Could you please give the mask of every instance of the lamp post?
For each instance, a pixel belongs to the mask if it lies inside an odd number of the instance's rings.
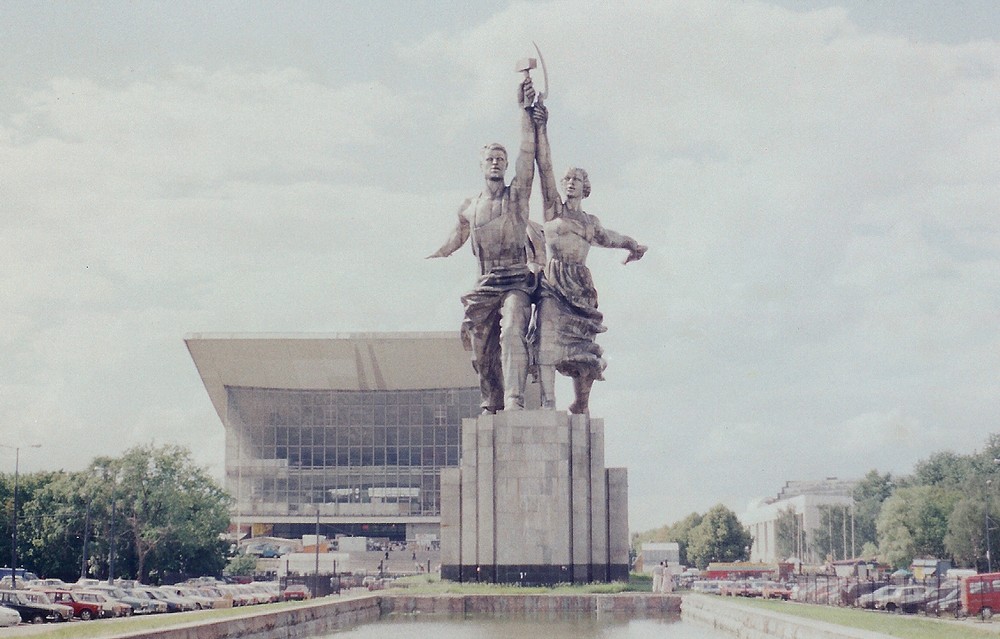
[[[990,488],[992,484],[992,479],[986,479],[986,492],[984,496],[985,507],[984,522],[985,544],[987,563],[987,572],[992,572],[991,548],[990,537],[990,525],[991,521],[989,513],[990,502],[989,495]],[[1000,458],[995,458],[992,460],[995,467],[1000,465]]]
[[[19,456],[20,446],[13,446],[0,444],[2,447],[15,450],[15,464],[13,498],[13,504],[11,522],[11,568],[12,588],[16,589],[17,553],[17,516],[19,489]],[[40,448],[40,444],[32,444],[25,447],[32,448]]]
[[[985,528],[985,550],[987,561],[987,572],[992,572],[990,545],[990,532],[989,501],[989,490],[993,480],[989,479],[986,482],[985,506],[984,510]]]

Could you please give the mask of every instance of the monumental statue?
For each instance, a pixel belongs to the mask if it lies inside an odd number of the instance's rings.
[[[481,149],[481,164],[485,185],[480,194],[464,201],[458,209],[456,225],[447,240],[430,258],[449,256],[470,240],[473,252],[479,263],[479,276],[476,287],[462,297],[465,313],[461,333],[466,349],[472,351],[473,366],[479,375],[483,413],[522,409],[529,362],[526,334],[531,316],[532,297],[537,287],[538,274],[530,266],[544,247],[529,239],[528,207],[534,173],[536,128],[533,121],[535,94],[531,79],[525,67],[525,77],[517,89],[521,118],[521,141],[515,165],[515,175],[510,184],[504,184],[508,158],[506,149],[496,142]]]
[[[561,199],[556,185],[547,130],[547,108],[539,103],[533,109],[537,132],[536,155],[544,207],[544,234],[546,261],[538,297],[536,326],[539,336],[538,366],[543,408],[554,408],[555,371],[571,377],[574,383],[575,400],[569,407],[570,413],[587,414],[592,382],[603,379],[605,364],[601,347],[595,342],[596,334],[605,331],[602,313],[598,311],[598,300],[586,259],[591,246],[628,249],[624,264],[641,259],[647,248],[631,238],[603,227],[599,219],[581,209],[582,200],[589,196],[591,188],[587,172],[580,168],[570,168],[561,180],[566,197]]]
[[[497,144],[483,149],[484,190],[461,204],[453,233],[433,257],[450,256],[469,239],[480,268],[476,289],[464,295],[463,336],[481,380],[483,414],[462,420],[460,465],[441,470],[441,574],[443,579],[530,585],[628,580],[629,571],[628,500],[627,469],[604,467],[604,419],[590,417],[587,403],[592,382],[603,377],[604,361],[594,339],[604,328],[586,258],[591,245],[628,249],[627,262],[641,258],[647,247],[603,227],[597,218],[582,211],[581,201],[589,191],[585,172],[572,169],[563,180],[567,198],[560,199],[551,163],[544,98],[548,91],[548,77],[541,92],[536,92],[527,73],[537,61],[528,57],[516,67],[526,75],[518,90],[521,121],[521,142],[512,183],[503,183],[508,154]],[[576,380],[576,398],[570,411],[522,410],[527,374],[541,372],[545,407],[554,408],[553,385],[557,370]],[[528,219],[528,204],[536,162],[543,186],[544,225]]]

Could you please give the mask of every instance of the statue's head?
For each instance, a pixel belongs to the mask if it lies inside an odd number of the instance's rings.
[[[591,185],[588,174],[584,169],[576,167],[570,167],[567,171],[562,181],[563,188],[567,195],[579,195],[581,199],[589,197],[591,190]],[[570,193],[577,189],[581,191],[578,193]]]
[[[507,152],[504,146],[498,143],[492,143],[484,146],[481,151],[481,165],[484,175],[488,179],[503,179],[507,166]]]

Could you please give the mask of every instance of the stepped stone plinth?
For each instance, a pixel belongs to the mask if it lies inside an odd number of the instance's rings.
[[[552,410],[507,411],[463,421],[461,466],[441,471],[441,542],[442,578],[458,581],[534,584],[605,582],[628,579],[627,471],[623,468],[604,468],[604,420]]]

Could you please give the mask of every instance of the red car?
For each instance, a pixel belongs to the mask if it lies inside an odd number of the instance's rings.
[[[311,592],[305,585],[297,584],[291,584],[286,587],[282,593],[282,599],[286,601],[291,600],[303,600],[311,598]]]
[[[71,607],[73,611],[73,616],[85,621],[101,617],[102,613],[101,604],[94,602],[84,601],[77,597],[73,592],[59,589],[41,589],[49,598],[54,603],[61,604]]]

